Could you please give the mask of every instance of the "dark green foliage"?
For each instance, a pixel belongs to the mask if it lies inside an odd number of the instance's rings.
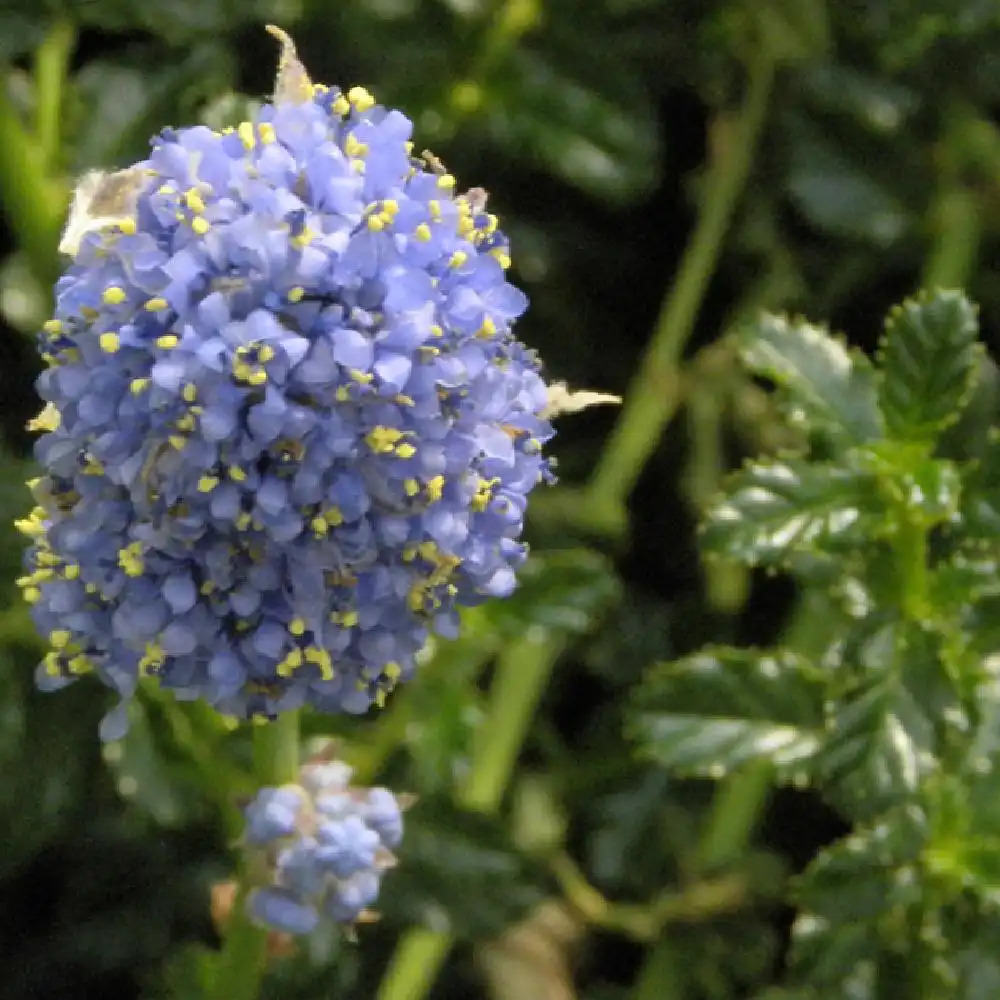
[[[539,501],[530,530],[533,552],[516,595],[467,614],[460,639],[430,649],[418,679],[369,719],[304,718],[309,739],[336,738],[361,779],[415,794],[399,866],[385,881],[381,921],[272,965],[262,998],[372,998],[410,927],[450,928],[460,943],[424,997],[532,1000],[531,994],[598,1000],[830,1000],[841,997],[991,1000],[1000,993],[1000,779],[995,772],[1000,743],[1000,454],[996,365],[986,356],[1000,329],[1000,288],[993,265],[1000,240],[1000,17],[992,0],[711,0],[500,0],[494,4],[442,0],[5,0],[0,14],[0,431],[23,454],[33,354],[8,347],[46,318],[56,230],[73,174],[137,160],[159,127],[202,120],[217,128],[240,121],[271,88],[275,51],[261,24],[287,27],[316,80],[364,85],[414,118],[417,149],[433,148],[466,185],[483,184],[514,243],[514,277],[533,301],[519,332],[569,385],[626,394],[694,232],[694,256],[713,259],[693,335],[657,373],[657,391],[681,408],[628,504],[628,532],[614,541],[589,519],[585,483],[618,412],[605,407],[559,421],[560,487]],[[95,729],[108,699],[96,683],[42,697],[31,686],[40,647],[14,589],[22,543],[9,524],[25,511],[30,464],[5,453],[0,488],[0,937],[2,998],[200,998],[218,945],[208,914],[209,886],[234,875],[242,798],[254,789],[248,732],[150,686],[136,700],[129,738],[100,752]],[[499,678],[539,644],[552,653],[551,676],[514,751],[514,772],[494,811],[470,811],[468,779],[493,724]],[[732,161],[748,74],[766,62],[775,75],[749,178],[716,248],[697,227],[711,213],[712,164]],[[527,921],[526,938],[502,938],[499,966],[476,961],[485,943]],[[879,316],[922,283],[932,290],[892,312],[879,349]]]
[[[743,332],[745,362],[775,382],[784,408],[811,440],[823,439],[821,457],[760,461],[728,479],[723,498],[709,510],[704,539],[710,551],[753,565],[783,563],[798,577],[817,610],[841,606],[834,626],[806,643],[812,663],[779,647],[771,652],[711,649],[650,672],[631,716],[632,734],[647,755],[677,773],[693,768],[709,775],[750,760],[768,760],[778,779],[791,773],[818,790],[857,826],[849,836],[820,852],[795,882],[796,919],[790,956],[790,978],[822,996],[935,996],[954,988],[976,991],[993,976],[989,965],[971,972],[956,955],[968,935],[990,934],[995,916],[994,888],[1000,875],[993,796],[996,743],[996,633],[991,627],[999,567],[988,529],[995,499],[989,446],[980,461],[955,462],[933,456],[945,429],[960,419],[979,365],[974,309],[958,292],[926,293],[892,310],[876,376],[889,439],[875,441],[876,420],[863,437],[843,432],[859,406],[846,403],[854,369],[841,346],[817,329],[768,317]],[[868,372],[861,412],[873,402],[869,368]],[[962,498],[967,481],[976,500]]]

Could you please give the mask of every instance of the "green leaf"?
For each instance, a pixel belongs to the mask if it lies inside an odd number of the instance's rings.
[[[608,92],[606,78],[578,74],[578,67],[565,71],[525,47],[513,51],[510,64],[499,84],[487,89],[484,119],[498,142],[506,148],[527,150],[554,174],[591,195],[613,202],[630,202],[651,189],[657,177],[658,139],[654,109],[647,96],[633,85],[621,94]]]
[[[793,974],[819,990],[813,997],[856,997],[860,1000],[869,1000],[876,995],[867,985],[867,970],[878,955],[878,940],[869,925],[862,923],[839,924],[807,913],[799,916],[792,928],[792,943],[789,961]],[[843,989],[849,981],[854,988],[849,993]]]
[[[937,754],[944,720],[957,709],[952,688],[941,667],[937,636],[914,625],[891,622],[872,630],[858,644],[849,644],[841,668],[861,679],[836,700],[832,716],[832,730],[816,763],[837,804],[851,816],[868,818],[893,804],[913,796],[926,778],[939,768]]]
[[[1000,440],[995,431],[990,433],[980,457],[965,478],[960,511],[962,535],[967,538],[994,541],[1000,534]]]
[[[978,326],[975,308],[962,293],[955,291],[936,291],[908,300],[890,312],[880,349],[881,375],[879,400],[888,432],[898,438],[932,441],[958,418],[971,393],[979,359]]]
[[[640,688],[629,723],[630,735],[644,753],[662,766],[683,773],[719,777],[734,768],[754,760],[771,761],[780,778],[803,775],[822,741],[822,682],[806,662],[792,655],[721,647],[701,652],[677,662],[658,666]]]
[[[871,921],[890,908],[918,904],[922,895],[919,874],[911,867],[908,878],[900,876],[903,869],[918,864],[928,833],[923,813],[915,809],[899,809],[891,811],[820,852],[796,882],[794,893],[795,902],[813,915],[841,924],[857,921]]]
[[[164,60],[156,46],[150,45],[127,62],[93,61],[84,66],[76,76],[69,105],[68,128],[74,139],[72,166],[74,170],[93,168],[107,169],[133,161],[145,155],[149,140],[167,121],[194,118],[195,108],[207,97],[227,88],[233,75],[231,54],[212,37],[189,44],[171,60]]]
[[[788,124],[791,164],[787,184],[790,195],[798,208],[815,227],[829,235],[868,243],[881,248],[890,247],[906,235],[915,221],[897,192],[873,171],[873,158],[866,160],[857,148],[858,142],[837,141],[810,116],[806,116],[791,117]]]
[[[791,459],[787,461],[752,463],[728,479],[724,498],[708,511],[702,530],[702,545],[707,552],[732,558],[753,565],[781,565],[794,551],[811,551],[838,546],[849,548],[871,540],[872,520],[866,515],[880,509],[875,477],[868,471]]]
[[[601,617],[614,607],[620,597],[620,586],[611,563],[600,554],[585,548],[535,553],[518,574],[518,588],[508,600],[491,602],[482,609],[487,621],[506,637],[520,637],[528,626],[537,626],[557,632],[580,635],[590,631]]]
[[[856,976],[866,977],[866,966],[883,950],[905,944],[905,923],[899,914],[922,903],[924,888],[918,863],[927,833],[920,810],[901,809],[879,816],[876,821],[821,851],[795,883],[794,900],[802,910],[793,928],[790,962],[793,977],[819,989],[822,995]],[[837,996],[855,995],[846,989]]]
[[[459,809],[444,798],[422,800],[406,815],[406,833],[398,854],[401,863],[387,877],[378,903],[386,918],[403,927],[424,923],[448,930],[467,941],[495,937],[547,898],[549,883],[543,866],[516,848],[498,819]]]
[[[800,319],[790,319],[776,314],[765,314],[756,321],[745,325],[740,332],[739,344],[743,360],[754,372],[771,380],[779,387],[779,397],[791,422],[807,430],[825,433],[839,444],[857,444],[882,437],[881,418],[877,404],[874,371],[864,354],[849,349],[825,330]]]

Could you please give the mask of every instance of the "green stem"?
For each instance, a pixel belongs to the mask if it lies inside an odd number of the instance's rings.
[[[651,950],[632,990],[631,996],[632,1000],[684,1000],[688,978],[687,970],[691,964],[684,952],[683,944],[666,937]]]
[[[458,799],[465,807],[491,813],[498,809],[535,710],[563,645],[563,640],[545,636],[537,637],[530,635],[511,645],[500,654],[491,691],[489,713],[482,726],[467,781]],[[454,936],[445,931],[419,927],[410,930],[402,938],[378,989],[377,1000],[423,1000],[428,994],[454,942]]]
[[[266,967],[267,931],[252,922],[247,912],[247,903],[252,881],[249,863],[244,859],[240,874],[240,882],[227,927],[224,945],[219,956],[209,1000],[256,1000]],[[254,727],[253,738],[254,773],[259,787],[271,786],[295,781],[298,773],[299,751],[299,725],[298,712],[284,712],[275,721]]]
[[[928,582],[928,531],[924,525],[904,515],[899,526],[895,544],[900,590],[900,605],[905,616],[913,621],[918,621],[925,617]]]
[[[770,761],[760,761],[749,764],[719,785],[714,794],[713,803],[705,830],[699,841],[697,862],[699,871],[716,870],[736,861],[744,854],[771,790],[775,772]]]
[[[299,721],[298,712],[282,712],[275,720],[255,727],[253,737],[254,773],[260,787],[297,782],[299,767]]]
[[[53,23],[35,54],[34,70],[35,78],[35,137],[41,159],[48,169],[52,170],[59,148],[64,84],[70,57],[75,43],[76,34],[73,24],[65,18],[60,18]]]
[[[452,935],[424,927],[416,927],[407,931],[400,941],[378,989],[377,1000],[421,1000],[428,995],[453,943]]]
[[[964,286],[973,270],[979,250],[982,231],[982,208],[979,197],[967,187],[957,186],[942,191],[932,210],[932,224],[935,230],[935,237],[923,272],[922,285],[928,288],[954,288]]]
[[[747,97],[733,128],[713,156],[705,181],[701,213],[695,230],[686,249],[675,280],[662,307],[657,323],[637,374],[627,392],[621,413],[590,481],[587,503],[619,512],[677,406],[679,394],[678,361],[691,334],[738,200],[747,178],[766,113],[775,69],[770,54],[764,48],[750,69]],[[609,515],[607,521],[623,520]]]
[[[589,925],[647,943],[657,939],[666,925],[673,923],[690,923],[708,920],[741,908],[746,904],[749,893],[748,879],[736,873],[695,882],[678,892],[665,890],[646,904],[612,903],[588,882],[568,854],[558,854],[549,864],[567,900]]]
[[[549,638],[534,639],[527,637],[505,648],[498,657],[497,668],[490,694],[489,713],[478,731],[472,766],[460,798],[465,807],[489,813],[497,811],[539,700],[548,682],[552,667],[563,646],[563,641]]]
[[[542,3],[538,0],[505,0],[492,16],[489,29],[485,33],[464,78],[451,85],[445,102],[450,108],[452,129],[456,128],[462,119],[480,110],[484,97],[484,87],[489,78],[522,36],[538,23],[542,15]]]
[[[16,241],[30,262],[33,269],[43,282],[54,281],[58,271],[57,245],[66,201],[65,192],[48,177],[42,149],[25,128],[7,94],[3,70],[0,66],[0,199]]]
[[[727,353],[714,344],[701,352],[697,361],[688,366],[685,393],[689,459],[683,481],[688,501],[696,513],[703,511],[718,491],[726,469],[726,461],[723,448],[724,418],[731,393],[729,386],[733,364]],[[743,606],[747,596],[749,576],[747,569],[733,561],[702,559],[706,601],[710,610],[733,615]]]

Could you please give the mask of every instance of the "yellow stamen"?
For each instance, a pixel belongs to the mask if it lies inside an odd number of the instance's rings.
[[[364,88],[359,86],[355,86],[348,91],[347,97],[350,102],[359,112],[363,112],[374,106],[376,102],[373,96]]]
[[[250,122],[246,121],[240,123],[237,129],[237,133],[245,149],[249,151],[253,149],[255,145],[255,138],[253,126]]]
[[[372,450],[379,453],[384,453],[392,451],[394,447],[404,435],[399,430],[379,425],[366,435],[366,441]]]
[[[63,649],[69,642],[72,636],[70,631],[65,629],[58,629],[50,632],[49,639],[52,646],[56,649]]]
[[[192,211],[199,214],[205,211],[205,203],[200,193],[197,189],[192,187],[184,194],[184,200],[187,207]]]

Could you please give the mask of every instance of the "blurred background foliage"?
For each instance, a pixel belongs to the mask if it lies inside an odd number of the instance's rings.
[[[627,396],[622,412],[601,407],[562,421],[556,445],[562,484],[536,501],[528,531],[536,554],[514,599],[467,614],[463,638],[429,650],[421,675],[375,720],[306,719],[310,737],[335,737],[361,777],[417,794],[399,867],[383,888],[381,923],[360,928],[358,944],[332,940],[275,963],[266,997],[719,1000],[762,995],[782,977],[791,913],[781,902],[787,879],[844,829],[835,809],[795,789],[771,794],[766,768],[741,769],[718,784],[673,779],[640,758],[624,736],[629,693],[650,665],[712,642],[771,642],[789,625],[805,636],[817,623],[786,581],[700,561],[694,528],[697,511],[740,457],[789,443],[767,395],[738,369],[723,332],[762,306],[827,317],[855,344],[872,349],[885,308],[923,283],[965,286],[980,304],[988,351],[1000,331],[1000,287],[991,268],[1000,245],[1000,12],[994,0],[66,0],[0,0],[0,774],[0,999],[198,997],[204,950],[217,946],[209,890],[231,872],[238,797],[251,789],[247,735],[201,708],[144,690],[125,741],[101,748],[95,735],[106,692],[86,683],[53,697],[34,692],[31,672],[41,651],[14,590],[21,545],[9,523],[26,508],[35,358],[32,333],[48,315],[58,234],[73,177],[86,168],[123,166],[143,156],[149,136],[165,124],[237,122],[271,90],[276,53],[261,24],[275,21],[293,33],[314,80],[364,86],[414,119],[418,148],[431,147],[466,186],[484,186],[514,243],[514,276],[533,300],[520,334],[545,357],[550,377]],[[995,411],[996,373],[989,360],[976,406]]]

